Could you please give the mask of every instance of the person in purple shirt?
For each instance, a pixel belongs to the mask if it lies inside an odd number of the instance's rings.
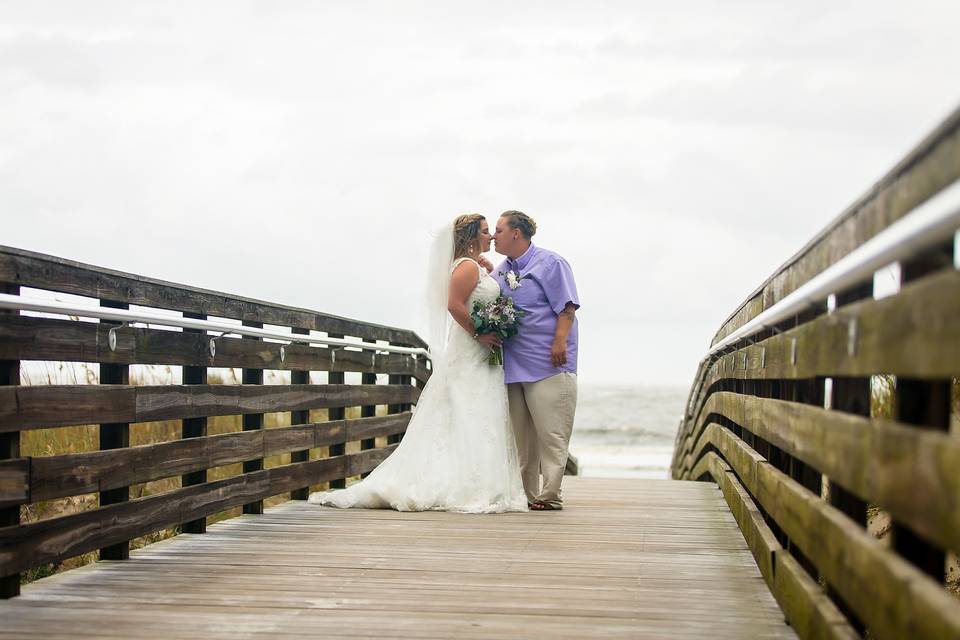
[[[577,399],[577,368],[578,334],[576,311],[580,305],[572,270],[568,262],[557,254],[534,245],[531,240],[537,229],[535,221],[521,211],[507,211],[498,218],[494,236],[496,251],[507,258],[493,271],[503,295],[513,298],[514,304],[524,311],[519,334],[505,341],[503,346],[505,382],[507,386],[510,415],[517,446],[524,488],[532,510],[558,510],[562,508],[561,484],[566,464]]]

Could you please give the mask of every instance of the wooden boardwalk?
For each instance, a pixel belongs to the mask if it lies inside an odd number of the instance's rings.
[[[299,502],[287,502],[258,516],[244,516],[214,524],[204,535],[182,535],[134,552],[130,561],[98,563],[25,586],[20,597],[0,602],[0,637],[195,638],[297,637],[510,638],[768,638],[795,637],[767,588],[719,489],[713,483],[568,477],[564,484],[567,507],[563,512],[486,515],[330,509]]]

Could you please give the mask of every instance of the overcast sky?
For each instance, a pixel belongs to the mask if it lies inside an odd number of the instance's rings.
[[[239,2],[45,2],[0,2],[0,242],[130,272],[417,330],[425,336],[420,309],[429,230],[463,212],[482,212],[493,222],[505,208],[526,211],[541,227],[534,241],[565,256],[573,266],[582,298],[580,381],[688,384],[719,323],[771,272],[868,187],[959,103],[960,2],[910,2],[556,2]]]

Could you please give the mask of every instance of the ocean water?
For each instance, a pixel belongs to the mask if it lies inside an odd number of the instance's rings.
[[[579,384],[576,417],[569,451],[578,459],[581,476],[668,479],[674,440],[687,397],[688,387],[632,386]]]

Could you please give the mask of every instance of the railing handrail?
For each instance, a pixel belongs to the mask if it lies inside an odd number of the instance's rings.
[[[873,276],[878,269],[942,242],[957,232],[960,227],[960,182],[957,182],[922,204],[789,294],[781,300],[712,346],[708,351],[710,355],[773,326],[812,306],[820,304],[829,295],[843,290]]]
[[[349,478],[371,472],[399,445],[424,384],[430,377],[428,345],[411,331],[149,278],[0,245],[0,600],[20,594],[21,573],[99,550],[101,559],[127,559],[132,539],[181,526],[184,532],[203,533],[208,518],[238,506],[247,514],[262,513],[265,499],[287,493],[290,499],[305,500],[314,486],[344,487]],[[100,367],[96,380],[34,384],[20,376],[23,362],[96,362]],[[182,378],[137,385],[134,366],[182,367]],[[50,429],[68,439],[79,433],[83,447],[49,445],[40,434],[21,449],[22,433]],[[70,508],[54,507],[48,517],[22,507],[70,498]],[[211,372],[224,368],[240,371],[239,384],[225,384]],[[265,379],[268,371],[287,371],[277,385]],[[322,384],[312,384],[313,372],[327,373]],[[96,425],[94,430],[70,430],[78,425]]]
[[[427,343],[411,330],[354,319],[300,307],[292,306],[135,274],[23,249],[0,245],[0,280],[7,284],[161,309],[282,326],[306,328],[327,333],[356,337],[366,340],[381,340],[406,346],[428,348]]]
[[[913,208],[954,181],[957,176],[957,141],[960,137],[960,107],[957,107],[900,161],[871,187],[777,268],[739,303],[722,321],[711,343],[718,341],[750,317],[752,307],[761,301],[771,304],[792,291],[796,283],[806,281],[809,277],[854,248],[891,222],[906,214]],[[826,254],[820,253],[824,245],[837,245]],[[923,175],[921,180],[911,180],[915,175]]]
[[[676,437],[671,470],[675,480],[714,480],[742,530],[763,577],[788,620],[801,638],[824,637],[960,637],[960,605],[949,592],[952,555],[960,551],[960,512],[956,503],[960,444],[953,433],[960,358],[960,264],[957,232],[960,227],[960,109],[914,152],[752,293],[721,325],[699,366]],[[875,274],[891,264],[899,264],[896,290],[882,292]]]
[[[131,310],[68,304],[58,301],[52,301],[7,294],[0,294],[0,309],[71,315],[132,324],[156,324],[187,329],[215,331],[221,332],[216,338],[230,334],[244,336],[282,340],[288,343],[315,344],[339,347],[351,347],[378,352],[384,352],[431,357],[426,349],[350,341],[343,339],[286,333],[210,320],[180,318]]]

